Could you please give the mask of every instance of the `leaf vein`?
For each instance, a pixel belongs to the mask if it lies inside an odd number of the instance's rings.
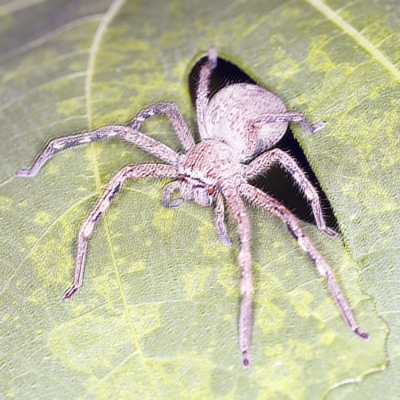
[[[367,39],[356,29],[342,18],[339,15],[337,11],[336,12],[331,8],[320,0],[306,0],[327,18],[339,27],[369,53],[398,79],[400,79],[400,72],[396,66],[381,52],[378,49],[378,48]]]

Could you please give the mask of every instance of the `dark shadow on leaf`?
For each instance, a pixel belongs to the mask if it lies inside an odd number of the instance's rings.
[[[290,176],[278,166],[272,168],[264,175],[258,178],[251,183],[281,202],[299,218],[304,221],[315,224],[315,220],[310,205]],[[289,127],[287,132],[275,146],[291,155],[306,174],[309,179],[317,191],[320,197],[326,221],[329,227],[338,230],[338,224],[329,201],[298,142]],[[237,83],[246,83],[264,86],[263,84],[257,82],[236,65],[225,59],[218,57],[217,67],[213,70],[210,83],[210,99],[220,90],[226,86]],[[207,56],[199,59],[192,68],[189,74],[189,90],[193,106],[195,105],[197,84],[199,77],[200,68],[207,61]]]

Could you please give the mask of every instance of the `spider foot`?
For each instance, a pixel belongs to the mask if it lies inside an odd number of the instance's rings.
[[[336,231],[328,227],[325,227],[321,229],[320,230],[329,237],[332,238],[336,238],[338,234]]]
[[[311,135],[324,128],[326,124],[326,122],[325,121],[321,121],[311,126],[311,132],[308,134],[312,134]]]
[[[181,207],[184,202],[184,200],[182,199],[177,199],[173,200],[163,201],[162,203],[165,208],[172,209],[176,209],[180,207]]]
[[[22,177],[32,177],[36,175],[37,174],[30,169],[22,169],[17,171],[17,176]]]
[[[227,246],[231,246],[232,245],[232,241],[231,240],[227,235],[228,234],[219,234],[220,239],[223,244],[223,245]]]
[[[69,301],[76,293],[79,289],[79,287],[76,287],[75,285],[71,287],[63,297],[64,302],[65,301]]]
[[[370,336],[368,333],[362,330],[358,327],[354,330],[354,333],[361,338],[366,341],[369,341],[371,337]]]
[[[248,352],[247,350],[243,350],[242,353],[242,363],[244,368],[247,369],[248,369],[250,365],[250,361]]]
[[[216,67],[217,63],[217,58],[218,58],[216,49],[214,47],[210,47],[208,51],[208,61],[209,67],[210,69],[214,69]]]

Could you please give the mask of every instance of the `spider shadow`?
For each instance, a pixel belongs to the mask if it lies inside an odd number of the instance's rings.
[[[301,220],[316,225],[315,219],[312,212],[311,206],[291,177],[283,170],[278,166],[274,166],[263,175],[250,182],[252,184],[279,201]],[[286,152],[294,159],[304,172],[318,193],[320,198],[325,220],[328,226],[334,230],[339,231],[338,224],[331,205],[305,155],[297,140],[289,127],[286,133],[281,139],[273,148],[278,148]],[[210,83],[210,88],[209,99],[211,99],[218,91],[226,86],[236,83],[247,83],[259,85],[258,83],[236,65],[225,59],[218,57],[218,62],[216,67],[212,72]],[[207,61],[208,57],[204,56],[195,62],[189,74],[189,91],[191,99],[193,105],[195,106],[197,85],[201,66]],[[195,138],[196,142],[200,140],[197,132]]]

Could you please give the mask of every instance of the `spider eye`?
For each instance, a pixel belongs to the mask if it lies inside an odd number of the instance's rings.
[[[215,192],[215,188],[212,186],[211,185],[208,189],[209,196],[210,195],[211,195]]]
[[[185,179],[183,175],[179,175],[178,177],[179,181],[184,181],[184,179]]]

